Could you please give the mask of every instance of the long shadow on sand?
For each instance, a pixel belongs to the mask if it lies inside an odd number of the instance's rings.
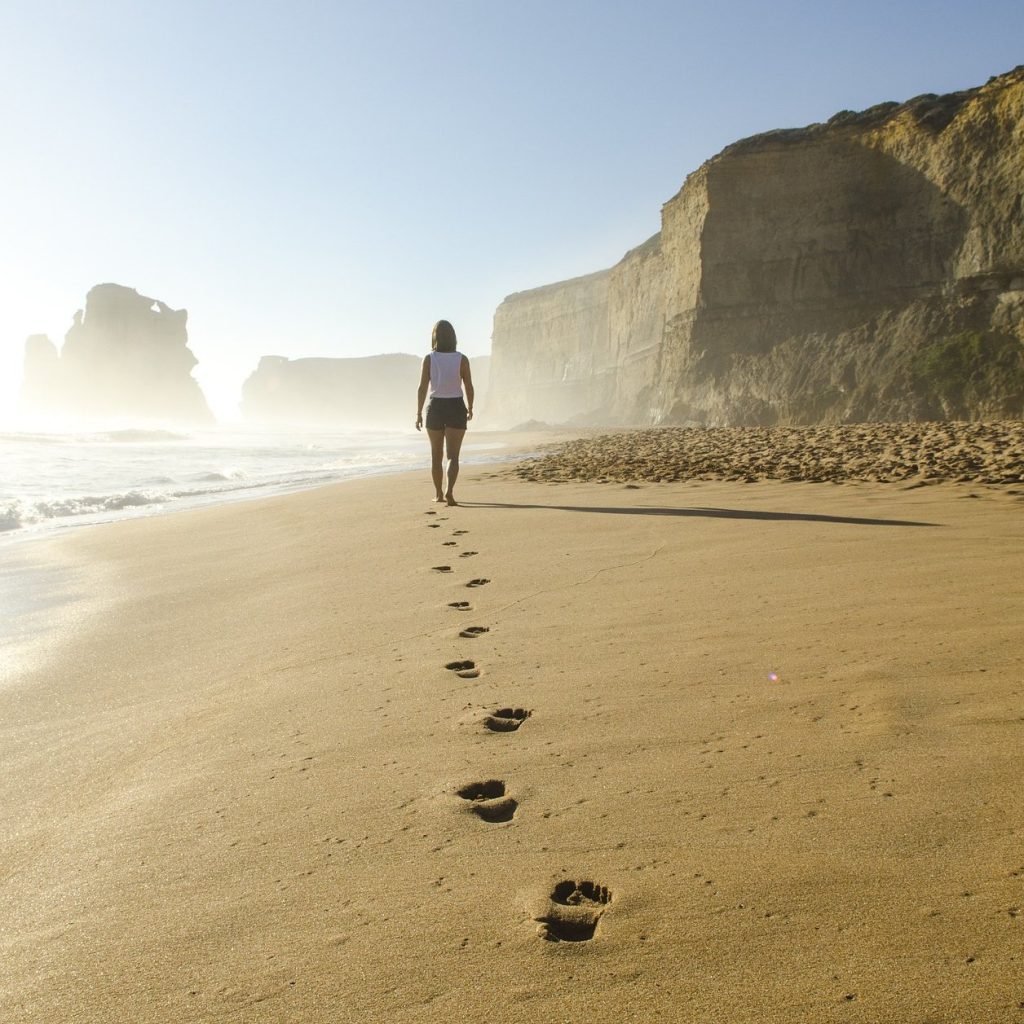
[[[942,525],[937,523],[885,519],[833,516],[819,514],[760,511],[703,507],[682,508],[649,506],[625,507],[570,506],[558,505],[482,502],[460,502],[465,507],[516,509],[543,509],[576,512],[610,514],[697,517],[766,521],[819,522],[837,524],[912,527],[936,527]]]

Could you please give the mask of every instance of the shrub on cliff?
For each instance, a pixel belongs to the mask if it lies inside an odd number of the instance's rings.
[[[1020,415],[1024,406],[1024,351],[1019,341],[1011,335],[991,332],[968,331],[935,340],[919,349],[915,356],[913,370],[918,392],[946,418],[969,418],[968,409],[981,410],[990,415]]]

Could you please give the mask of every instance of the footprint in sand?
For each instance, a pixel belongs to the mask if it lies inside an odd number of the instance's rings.
[[[489,731],[498,732],[515,732],[531,714],[531,710],[520,708],[513,708],[509,707],[499,709],[487,715],[482,722]]]
[[[479,553],[476,551],[465,551],[460,554],[460,557],[464,558],[473,556]]]
[[[437,515],[436,511],[427,511],[423,513],[429,516],[433,516]]]
[[[445,565],[435,566],[431,567],[433,571],[436,571],[442,573],[447,573],[452,571],[451,566]]]
[[[467,534],[470,531],[462,529],[460,530],[454,530],[452,536],[459,536]]]
[[[477,578],[469,581],[466,585],[466,587],[471,588],[479,587],[487,584],[491,581],[486,578]]]
[[[550,896],[551,907],[547,913],[535,919],[538,923],[538,934],[547,941],[566,941],[573,942],[588,941],[594,937],[600,919],[612,898],[611,892],[604,886],[591,881],[564,880],[556,885]]]
[[[472,660],[460,660],[447,663],[445,668],[456,673],[460,678],[477,678],[480,674],[480,670]]]
[[[448,607],[461,611],[466,611],[471,610],[471,606],[469,602],[465,601],[457,601],[448,603]]]
[[[446,541],[448,542],[443,542],[443,546],[457,546],[457,542],[453,541]]]
[[[459,632],[459,636],[463,638],[476,638],[481,635],[489,632],[489,627],[477,626],[470,626]]]
[[[426,524],[428,528],[440,528],[440,524],[438,523],[428,523],[430,524]]]
[[[506,794],[505,782],[498,780],[488,780],[483,782],[475,782],[464,786],[456,791],[458,796],[470,803],[468,810],[490,824],[511,821],[519,804]]]

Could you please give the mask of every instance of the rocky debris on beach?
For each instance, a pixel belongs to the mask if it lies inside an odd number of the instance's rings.
[[[842,482],[846,481],[925,482],[954,481],[1003,485],[1024,483],[1024,421],[984,422],[873,423],[833,426],[753,428],[655,428],[600,435],[574,440],[545,449],[540,456],[517,464],[511,472],[523,480],[546,482],[585,481],[610,482],[669,482],[698,480]]]

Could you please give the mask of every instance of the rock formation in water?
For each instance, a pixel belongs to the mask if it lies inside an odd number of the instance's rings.
[[[733,144],[696,170],[662,210],[662,230],[609,270],[509,296],[498,308],[494,319],[492,413],[506,424],[528,419],[603,423],[745,425],[949,418],[1018,417],[1024,408],[1024,66],[975,89],[837,114],[826,124],[771,132]]]
[[[387,354],[352,358],[302,358],[294,360],[279,356],[264,356],[242,387],[242,412],[247,421],[314,426],[336,426],[369,429],[410,429],[414,424],[416,392],[420,379],[422,356],[403,354]],[[477,391],[486,386],[488,357],[473,357],[471,363]]]
[[[22,397],[25,407],[71,415],[104,417],[129,416],[188,423],[208,423],[213,419],[200,387],[190,374],[197,361],[187,346],[187,310],[176,310],[133,289],[110,283],[94,286],[87,295],[85,309],[77,311],[60,353],[46,335],[32,335],[27,339]]]

